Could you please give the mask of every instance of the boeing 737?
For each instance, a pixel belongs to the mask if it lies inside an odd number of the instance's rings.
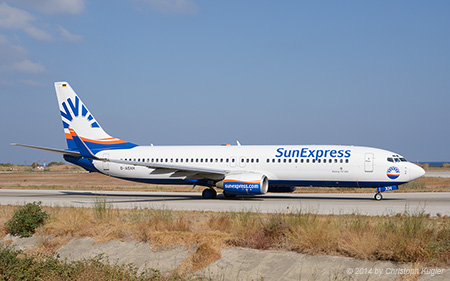
[[[216,198],[217,193],[216,189],[221,189],[225,198],[232,198],[238,195],[260,195],[269,192],[292,192],[299,186],[349,187],[356,188],[376,188],[375,199],[382,200],[381,192],[396,190],[399,185],[415,180],[426,174],[422,168],[408,161],[397,153],[371,147],[331,145],[240,145],[239,141],[236,145],[198,146],[142,146],[110,136],[102,128],[99,123],[67,82],[56,82],[55,87],[68,149],[58,149],[19,144],[15,145],[62,154],[65,160],[81,167],[90,172],[98,172],[109,176],[132,181],[157,184],[190,184],[204,186],[202,197],[206,199]]]

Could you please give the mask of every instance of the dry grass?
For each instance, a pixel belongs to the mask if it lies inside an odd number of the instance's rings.
[[[179,265],[176,271],[181,275],[191,274],[205,267],[221,258],[221,251],[220,253],[221,248],[212,245],[208,242],[204,242],[199,245],[197,249]]]
[[[432,218],[420,212],[415,213],[407,212],[401,215],[374,217],[359,215],[321,215],[312,213],[266,214],[247,212],[228,212],[218,213],[144,209],[122,210],[110,208],[101,204],[95,208],[44,207],[45,211],[51,215],[50,220],[38,230],[38,235],[45,237],[36,251],[50,253],[74,238],[91,237],[99,239],[98,243],[113,240],[124,240],[131,239],[152,244],[154,250],[178,247],[186,247],[190,249],[196,249],[180,268],[179,272],[187,273],[192,272],[220,258],[220,250],[225,247],[235,246],[262,249],[286,250],[312,254],[337,255],[369,260],[386,260],[398,262],[417,263],[425,265],[450,265],[450,217]],[[1,227],[12,216],[16,207],[8,206],[0,206],[0,223]]]

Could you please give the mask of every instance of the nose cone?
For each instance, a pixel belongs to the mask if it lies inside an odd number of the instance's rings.
[[[419,178],[425,175],[425,170],[419,166],[411,163],[410,172],[410,179],[411,181]]]

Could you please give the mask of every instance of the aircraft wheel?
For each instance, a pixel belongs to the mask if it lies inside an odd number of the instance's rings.
[[[383,198],[381,193],[377,193],[374,195],[374,199],[378,201],[382,200],[382,198]]]
[[[210,188],[206,188],[208,189],[203,190],[202,195],[203,199],[212,199],[216,198],[217,194],[217,193],[214,189]]]
[[[224,191],[223,194],[225,197],[225,198],[230,199],[234,198],[238,195],[234,194],[228,194],[228,193]]]

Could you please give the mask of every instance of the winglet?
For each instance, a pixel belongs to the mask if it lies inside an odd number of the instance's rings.
[[[76,133],[72,128],[69,128],[70,133],[82,157],[84,157],[90,159],[98,159],[92,152],[79,136]]]

